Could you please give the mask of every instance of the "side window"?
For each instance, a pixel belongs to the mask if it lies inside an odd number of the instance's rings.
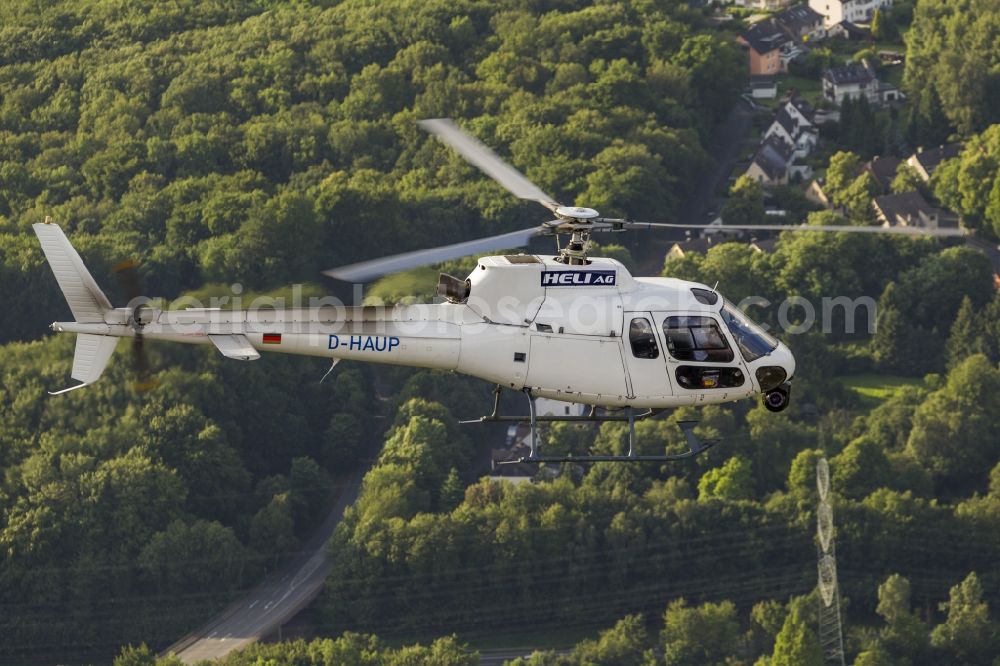
[[[651,359],[656,359],[659,355],[658,347],[652,327],[648,319],[644,318],[634,318],[631,322],[629,332],[630,343],[633,354],[636,358]]]
[[[697,316],[674,316],[665,318],[663,328],[669,352],[675,358],[682,361],[731,362],[734,358],[734,354],[713,318]]]

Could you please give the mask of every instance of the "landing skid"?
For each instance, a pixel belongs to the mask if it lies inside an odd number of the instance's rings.
[[[676,422],[684,434],[689,449],[683,453],[656,455],[636,455],[635,450],[635,423],[658,414],[661,410],[650,409],[637,413],[630,406],[624,408],[624,414],[598,414],[595,405],[587,415],[537,415],[535,397],[528,389],[523,390],[529,401],[529,416],[499,415],[499,405],[502,388],[498,385],[494,391],[494,404],[492,413],[473,420],[460,421],[464,424],[472,423],[499,422],[529,423],[531,428],[530,455],[508,461],[494,461],[494,466],[524,463],[532,464],[549,463],[645,462],[660,463],[679,461],[692,458],[714,446],[718,440],[701,441],[693,430],[697,421],[684,420]],[[627,422],[629,426],[629,446],[627,455],[553,456],[539,455],[538,422]]]

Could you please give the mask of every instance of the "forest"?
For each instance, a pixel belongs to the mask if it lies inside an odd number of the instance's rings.
[[[834,310],[831,331],[785,336],[800,363],[792,409],[775,416],[754,402],[679,412],[723,443],[688,465],[557,469],[519,487],[484,477],[481,435],[456,424],[488,407],[489,386],[454,376],[342,364],[324,384],[322,362],[284,357],[237,365],[208,350],[152,346],[157,388],[138,393],[128,355],[119,351],[103,380],[86,390],[50,399],[70,373],[74,341],[45,327],[70,315],[29,226],[50,215],[63,227],[114,304],[125,302],[111,266],[134,257],[150,296],[204,295],[235,282],[256,293],[279,293],[341,263],[529,226],[538,216],[417,129],[418,118],[452,116],[550,193],[607,212],[670,222],[707,164],[713,129],[737,101],[746,83],[745,56],[733,42],[742,25],[674,1],[478,0],[365,2],[10,0],[0,4],[0,299],[7,309],[0,333],[0,662],[174,664],[155,654],[250,587],[309,535],[350,471],[374,457],[362,494],[327,547],[334,569],[312,611],[317,639],[251,647],[221,664],[476,664],[476,642],[486,633],[541,628],[574,636],[569,652],[535,654],[523,663],[815,664],[815,463],[824,454],[831,466],[848,654],[858,664],[989,664],[1000,651],[1000,419],[1000,302],[989,260],[964,244],[847,234],[784,234],[771,254],[736,241],[667,261],[662,274],[716,284],[731,299],[868,295],[878,303],[877,331],[847,333],[845,311]],[[961,139],[965,148],[924,186],[986,238],[1000,233],[1000,136],[996,128],[997,15],[989,1],[919,0],[914,8],[904,83],[912,109],[902,141]],[[801,211],[816,223],[871,224],[860,148],[844,145],[825,169],[832,194],[847,214]],[[544,433],[549,451],[622,451],[625,431],[614,423],[592,430],[560,424]],[[656,419],[637,428],[642,452],[682,446],[672,422]],[[896,376],[903,387],[872,401],[851,388],[856,377]],[[744,183],[729,210],[763,220],[763,193]],[[753,318],[775,326],[775,307],[750,309]],[[955,66],[982,85],[956,88]]]

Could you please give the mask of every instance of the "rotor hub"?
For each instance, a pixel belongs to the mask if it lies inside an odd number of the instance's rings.
[[[599,212],[591,208],[583,207],[557,206],[553,212],[561,218],[581,220],[586,220],[598,217]]]

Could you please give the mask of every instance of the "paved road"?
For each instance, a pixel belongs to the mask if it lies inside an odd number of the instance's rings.
[[[271,633],[289,620],[313,600],[322,588],[330,567],[325,555],[324,547],[343,515],[345,508],[354,502],[358,495],[367,466],[361,465],[343,485],[335,505],[323,523],[298,554],[266,578],[243,598],[200,629],[186,636],[168,648],[165,653],[173,652],[188,664],[201,660],[220,658],[234,650],[242,648]]]
[[[726,118],[716,126],[708,143],[707,149],[713,164],[702,176],[689,195],[678,208],[677,217],[679,223],[690,224],[705,224],[711,221],[707,219],[709,209],[719,201],[716,194],[727,180],[744,146],[747,142],[752,123],[754,112],[746,101],[741,99],[734,106]]]
[[[727,181],[743,148],[749,140],[754,112],[748,103],[741,99],[734,106],[726,118],[715,127],[706,148],[713,164],[707,168],[684,201],[678,205],[676,221],[683,224],[702,225],[711,222],[708,214],[713,207],[718,209],[721,200],[715,195]],[[647,248],[639,262],[641,270],[637,274],[658,274],[662,266],[665,252],[675,241],[684,237],[683,230],[675,233],[661,232],[637,232],[647,234],[642,236],[643,246]]]
[[[991,261],[995,273],[1000,274],[1000,246],[994,243],[979,237],[968,237],[966,240],[967,245],[984,253]]]

